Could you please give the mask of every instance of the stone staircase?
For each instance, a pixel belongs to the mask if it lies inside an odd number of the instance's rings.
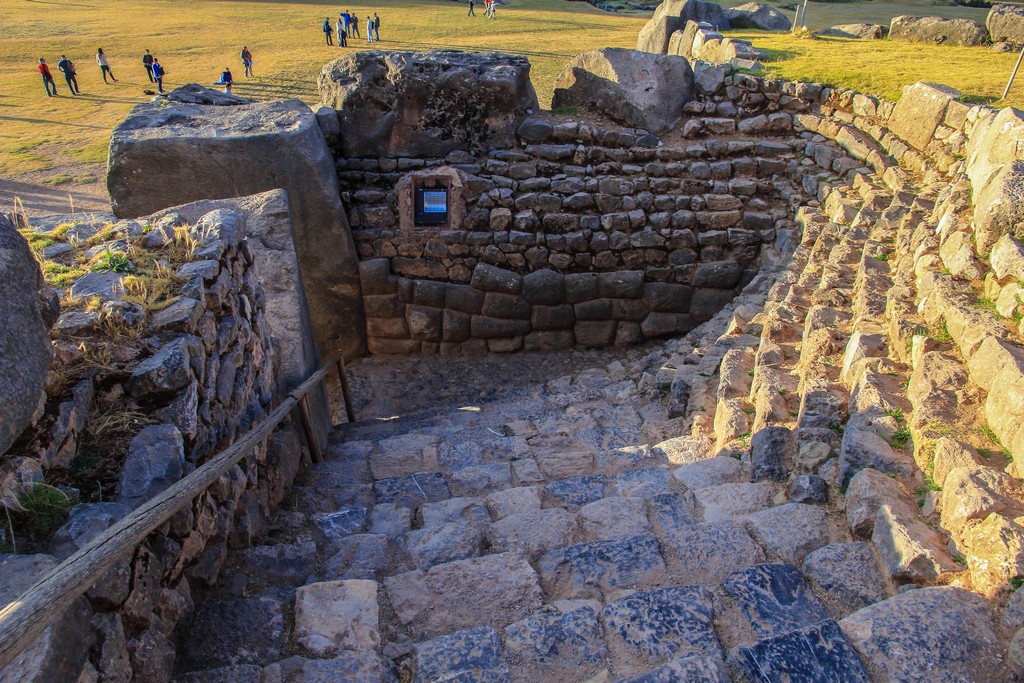
[[[1012,521],[1019,499],[1007,476],[959,435],[974,425],[982,394],[967,380],[953,329],[940,336],[927,303],[919,307],[922,259],[931,252],[941,262],[935,227],[943,212],[963,197],[904,186],[890,173],[888,182],[861,174],[851,187],[821,187],[818,205],[798,210],[799,235],[782,229],[758,276],[722,313],[684,338],[667,342],[645,356],[514,389],[487,401],[338,427],[324,463],[315,465],[264,544],[231,557],[218,592],[199,605],[181,640],[178,681],[417,681],[757,681],[1011,681],[1004,659],[1015,600],[985,599],[997,574],[969,522],[997,510]]]

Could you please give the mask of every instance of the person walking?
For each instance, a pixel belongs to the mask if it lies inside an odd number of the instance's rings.
[[[325,18],[324,23],[323,21],[322,29],[325,35],[326,44],[330,46],[333,45],[332,38],[333,29],[329,18]]]
[[[215,85],[224,85],[224,93],[232,93],[233,77],[228,66],[222,73],[219,81],[212,83]]]
[[[380,23],[380,19],[376,12],[373,16],[373,23],[374,39],[376,43],[380,41],[379,31]]]
[[[163,79],[166,72],[162,65],[161,66],[157,58],[154,58],[151,67],[151,73],[155,82],[158,86],[158,91],[161,95],[164,93],[163,86]]]
[[[48,97],[54,96],[58,95],[55,81],[45,60],[45,58],[39,58],[37,69],[41,75],[45,90]]]
[[[247,46],[243,46],[240,56],[243,63],[245,77],[248,78],[253,76],[252,66],[253,58],[251,51],[248,50]]]
[[[337,43],[339,47],[347,47],[347,33],[344,28],[343,20],[339,17],[336,23]]]
[[[64,76],[69,89],[73,95],[80,94],[76,76],[76,67],[72,61],[62,54],[60,60],[57,64],[58,69]]]
[[[369,43],[374,42],[374,22],[372,17],[368,16],[367,19],[366,29],[367,33],[367,39]]]
[[[104,81],[104,83],[109,83],[106,79],[109,74],[111,81],[118,83],[111,70],[107,56],[104,53],[102,48],[97,50],[96,59],[96,63],[100,66]]]
[[[154,60],[153,56],[151,54],[150,50],[146,49],[144,54],[142,58],[142,62],[145,68],[150,82],[155,82],[154,76],[152,72],[152,67]]]
[[[359,20],[356,14],[352,13],[350,16],[350,36],[360,37]]]
[[[474,0],[469,0],[469,7],[468,16],[475,16],[474,7],[475,5]]]

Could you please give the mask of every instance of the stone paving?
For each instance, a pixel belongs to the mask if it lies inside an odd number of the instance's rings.
[[[882,259],[890,235],[917,229],[901,218],[924,213],[926,201],[865,178],[852,189],[826,194],[821,207],[798,212],[803,235],[779,235],[780,254],[768,253],[760,276],[716,318],[682,339],[631,351],[472,359],[378,360],[352,367],[361,421],[336,428],[326,458],[294,492],[292,510],[281,513],[267,543],[231,559],[221,594],[201,605],[182,649],[180,681],[515,681],[659,682],[666,681],[1006,681],[1007,623],[998,623],[975,578],[987,575],[980,558],[947,542],[960,520],[978,517],[977,494],[943,502],[941,513],[919,507],[910,493],[926,477],[894,433],[938,394],[921,387],[921,372],[862,340],[886,322],[885,292],[901,279],[898,258]],[[997,470],[951,469],[964,491],[997,486]],[[1011,599],[1006,619],[1020,613],[1020,603]]]

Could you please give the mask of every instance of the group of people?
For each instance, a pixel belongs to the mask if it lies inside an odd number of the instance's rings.
[[[146,49],[142,57],[142,63],[150,83],[155,83],[159,93],[164,94],[163,81],[167,72],[157,57],[153,56],[150,50]],[[63,53],[55,66],[63,76],[72,95],[82,94],[78,86],[76,65]],[[40,57],[38,61],[37,69],[40,74],[48,97],[57,96],[58,92],[55,79],[45,58]],[[118,82],[111,69],[108,57],[100,47],[95,57],[96,63],[100,68],[104,83]],[[240,55],[247,78],[253,76],[253,55],[247,46],[243,46]],[[233,80],[229,67],[225,69],[216,85],[223,85],[226,92],[230,92]]]
[[[485,16],[494,19],[496,18],[496,14],[497,0],[484,0],[485,6]],[[469,7],[468,16],[476,16],[474,11],[475,5],[475,0],[469,0]]]
[[[356,14],[345,10],[340,13],[335,25],[333,27],[330,17],[325,18],[322,24],[322,30],[325,36],[326,45],[334,45],[332,38],[336,34],[338,47],[347,47],[348,37],[360,37],[359,20]],[[380,20],[378,14],[374,13],[372,17],[366,17],[366,37],[368,42],[372,43],[380,40],[379,32]]]

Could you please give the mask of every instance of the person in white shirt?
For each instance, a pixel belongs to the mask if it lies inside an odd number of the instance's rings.
[[[106,56],[103,51],[101,47],[97,52],[96,57],[96,63],[100,66],[103,77],[105,83],[110,83],[106,80],[109,73],[110,79],[115,83],[119,82],[114,76],[110,68],[107,56]]]

